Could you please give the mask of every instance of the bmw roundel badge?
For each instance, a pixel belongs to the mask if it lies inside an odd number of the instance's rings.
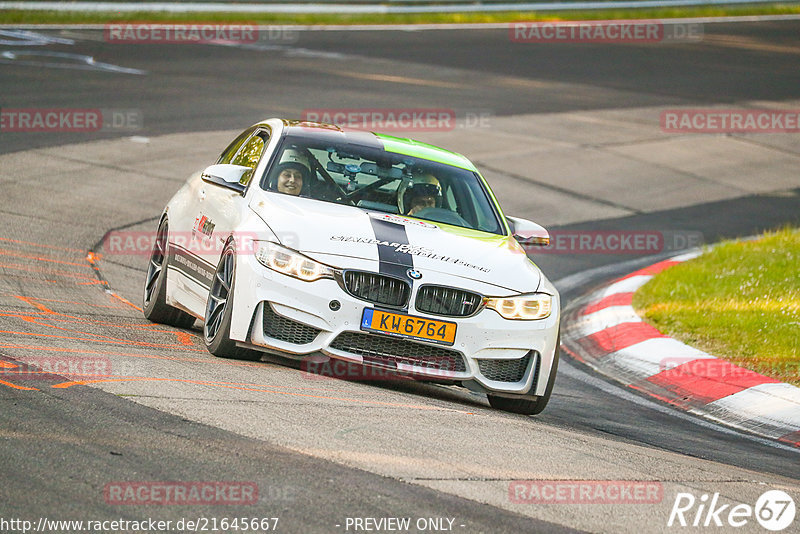
[[[422,273],[417,270],[413,269],[408,269],[407,272],[408,277],[414,280],[418,280],[422,277]]]

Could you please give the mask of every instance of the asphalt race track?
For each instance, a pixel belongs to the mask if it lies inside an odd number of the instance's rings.
[[[0,132],[0,367],[25,371],[0,374],[0,518],[51,520],[279,518],[277,532],[356,532],[352,518],[440,519],[455,532],[672,532],[667,523],[677,493],[719,494],[722,502],[753,504],[766,489],[780,489],[800,500],[800,451],[688,415],[621,388],[564,355],[551,405],[534,419],[490,410],[486,399],[456,388],[414,383],[364,383],[314,377],[274,359],[253,363],[219,360],[205,351],[199,329],[184,331],[147,323],[138,309],[147,255],[114,253],[102,245],[107,232],[153,232],[163,205],[190,174],[211,163],[233,136],[260,117],[298,117],[308,109],[437,108],[453,110],[459,124],[450,130],[409,134],[464,153],[482,169],[509,214],[530,218],[558,231],[658,231],[709,242],[800,222],[800,134],[668,134],[659,129],[659,111],[678,108],[800,108],[800,20],[706,24],[702,41],[648,44],[512,43],[504,29],[303,31],[264,43],[188,45],[107,43],[101,30],[74,29],[38,31],[35,38],[4,30],[0,35],[0,105],[4,109],[103,109],[135,118],[92,132]],[[657,502],[630,504],[537,504],[513,502],[508,488],[517,481],[657,481],[664,492]],[[115,504],[103,490],[135,481],[244,482],[258,486],[258,499],[245,504]],[[654,256],[580,253],[534,255],[568,303],[599,284],[668,253]],[[112,375],[83,384],[44,369],[59,362],[85,363]],[[763,532],[753,518],[741,532]]]

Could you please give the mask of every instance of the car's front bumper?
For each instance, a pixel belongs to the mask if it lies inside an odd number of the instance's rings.
[[[253,256],[243,255],[237,259],[231,338],[245,345],[298,358],[321,353],[333,358],[374,367],[389,368],[420,379],[459,383],[474,390],[491,394],[540,396],[544,394],[557,348],[560,310],[558,295],[554,296],[551,314],[548,318],[534,321],[506,320],[493,310],[485,309],[470,317],[440,317],[418,311],[414,308],[417,286],[412,289],[409,308],[399,313],[457,323],[455,341],[451,346],[362,331],[360,325],[364,308],[387,309],[356,298],[344,291],[336,281],[329,279],[306,282],[266,269]],[[453,279],[439,273],[426,273],[426,283],[453,286]],[[378,266],[363,262],[357,268],[376,271]],[[339,301],[338,309],[332,309],[331,301]]]

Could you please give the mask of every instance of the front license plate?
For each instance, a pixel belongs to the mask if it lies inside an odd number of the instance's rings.
[[[434,342],[449,345],[454,343],[457,325],[455,323],[435,320],[367,308],[363,310],[361,325],[362,330],[389,334],[407,338]]]

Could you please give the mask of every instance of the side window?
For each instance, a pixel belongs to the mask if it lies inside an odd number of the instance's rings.
[[[248,140],[236,154],[231,161],[232,164],[255,168],[259,160],[265,144],[263,139],[257,135],[255,135]]]
[[[497,219],[491,216],[494,212],[487,192],[482,188],[477,180],[468,183],[459,188],[463,201],[461,204],[464,209],[461,215],[472,224],[473,228],[487,232],[496,233],[502,231]]]
[[[454,191],[454,187],[446,187],[444,194],[444,200],[443,204],[449,207],[458,205],[455,198]]]
[[[238,150],[252,134],[256,129],[256,127],[250,127],[242,133],[226,148],[218,159],[217,164],[229,164]]]
[[[235,154],[229,163],[248,167],[255,169],[263,153],[269,134],[264,130],[259,130],[248,139]],[[246,185],[252,177],[253,173],[243,175],[241,182]]]

